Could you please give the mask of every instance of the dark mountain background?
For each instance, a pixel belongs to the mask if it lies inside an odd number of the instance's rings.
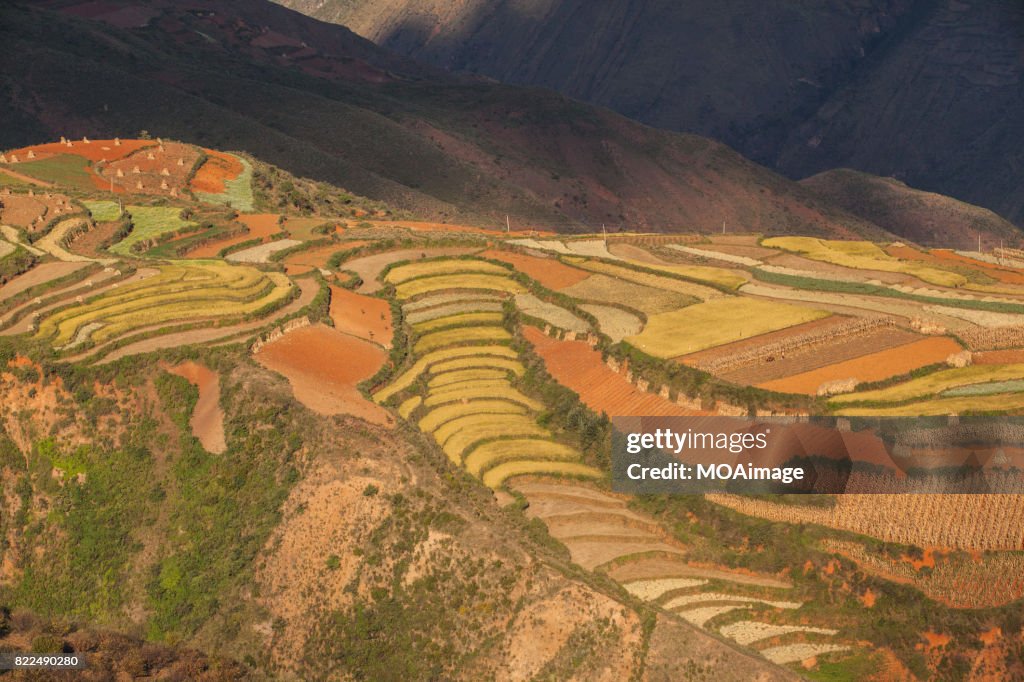
[[[649,125],[708,136],[729,144],[747,157],[796,179],[834,168],[847,167],[895,178],[917,188],[946,194],[992,209],[1019,225],[1024,224],[1024,183],[1018,182],[1024,163],[1024,7],[1022,0],[559,0],[277,0],[304,13],[343,24],[380,45],[447,69],[474,72],[508,82],[546,86],[577,98],[605,106]]]

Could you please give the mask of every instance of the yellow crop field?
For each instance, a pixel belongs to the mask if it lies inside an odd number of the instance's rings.
[[[604,477],[604,473],[599,469],[583,464],[571,462],[520,460],[500,464],[490,469],[483,475],[482,482],[487,486],[493,489],[499,488],[506,480],[515,476],[535,474],[547,474],[598,479]]]
[[[457,385],[463,382],[485,380],[505,380],[507,383],[508,373],[499,369],[477,368],[452,371],[436,374],[428,381],[428,389],[439,389],[453,385]]]
[[[465,326],[487,324],[500,324],[502,320],[502,314],[498,312],[471,312],[467,313],[451,315],[413,324],[413,329],[418,333],[426,333],[433,330],[449,327]]]
[[[58,311],[40,322],[37,338],[49,338],[55,346],[67,345],[86,324],[96,328],[91,338],[99,342],[142,328],[160,324],[183,323],[205,319],[236,317],[248,314],[282,301],[291,293],[292,285],[283,273],[264,273],[252,268],[198,262],[163,266],[158,274],[115,289],[111,289],[82,303]]]
[[[444,259],[412,263],[392,268],[385,277],[386,281],[395,284],[399,284],[416,278],[457,273],[478,273],[504,275],[508,275],[510,270],[486,261],[473,259]]]
[[[415,396],[408,399],[401,404],[398,409],[399,414],[405,419],[408,419],[412,413],[422,402],[422,398],[419,396]]]
[[[1024,409],[1024,392],[981,396],[972,396],[941,398],[916,402],[904,405],[876,407],[847,407],[836,410],[836,414],[850,416],[930,416],[953,414],[993,412],[991,413],[1016,412]]]
[[[668,265],[653,264],[632,260],[626,260],[629,264],[649,269],[667,272],[728,289],[736,290],[750,279],[735,271],[720,267],[676,264]]]
[[[542,405],[513,388],[506,382],[472,382],[473,386],[459,385],[452,390],[434,391],[424,400],[425,407],[433,407],[447,403],[495,398],[519,403],[536,410],[542,409]]]
[[[486,442],[474,448],[466,455],[464,463],[468,472],[474,476],[480,477],[481,472],[500,464],[514,460],[550,460],[571,461],[579,459],[579,453],[567,446],[549,440],[527,439],[511,439]]]
[[[429,353],[421,357],[408,369],[387,386],[374,393],[374,400],[379,403],[384,403],[392,396],[408,388],[430,367],[434,364],[456,359],[466,358],[482,364],[486,358],[504,359],[514,361],[518,356],[512,349],[506,346],[492,345],[480,345],[478,346],[459,346],[441,349]]]
[[[923,281],[939,286],[958,287],[965,285],[968,280],[961,274],[927,265],[916,261],[903,261],[889,255],[872,242],[859,241],[826,240],[809,237],[775,237],[763,240],[762,246],[799,253],[811,259],[851,268],[903,273],[917,277]]]
[[[526,414],[526,408],[519,404],[503,400],[475,400],[467,403],[449,403],[436,408],[425,415],[418,423],[419,429],[430,434],[443,424],[457,418],[474,414]]]
[[[446,346],[466,344],[476,341],[508,341],[513,337],[503,328],[495,326],[475,327],[465,329],[459,328],[433,332],[426,334],[417,341],[414,346],[414,351],[417,355]]]
[[[488,440],[494,438],[520,438],[530,436],[535,436],[539,438],[552,437],[543,426],[539,426],[527,417],[519,417],[517,422],[502,423],[495,421],[488,421],[472,428],[463,429],[445,440],[441,448],[450,459],[458,464],[462,464],[462,457],[470,445],[481,440]],[[483,418],[498,419],[492,415],[479,415]]]
[[[804,307],[752,298],[730,297],[698,304],[676,311],[651,316],[642,334],[626,338],[626,341],[649,354],[661,358],[671,358],[777,330],[828,316],[828,312]]]
[[[490,290],[514,294],[526,292],[523,286],[506,276],[499,275],[467,273],[424,277],[408,281],[396,286],[396,298],[401,299],[407,299],[416,296],[433,292],[453,289]]]
[[[566,257],[565,261],[586,270],[611,276],[618,279],[644,286],[694,297],[704,301],[723,297],[725,294],[714,288],[666,276],[661,276],[639,271],[625,266],[596,261]],[[744,279],[736,277],[729,280],[729,288],[735,288],[745,283]],[[649,270],[655,267],[648,264],[640,264]]]
[[[435,374],[471,368],[493,368],[511,372],[521,377],[525,370],[521,363],[515,360],[496,357],[492,355],[482,355],[470,357],[459,358],[436,363],[430,367],[430,373]]]
[[[906,382],[882,389],[838,396],[830,401],[830,405],[836,406],[859,402],[899,402],[923,396],[936,394],[951,388],[987,382],[1024,379],[1024,364],[1011,364],[1009,365],[976,365],[939,371]]]

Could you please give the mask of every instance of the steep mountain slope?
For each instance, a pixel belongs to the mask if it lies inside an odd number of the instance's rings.
[[[998,245],[994,240],[1018,240],[1021,233],[1015,226],[989,210],[942,195],[915,189],[893,178],[886,178],[848,169],[837,169],[823,172],[800,181],[802,185],[813,191],[823,199],[845,209],[898,235],[922,245],[974,249],[980,235],[985,249]]]
[[[0,146],[14,146],[63,135],[132,135],[143,129],[159,135],[249,152],[297,174],[334,182],[352,191],[431,218],[501,224],[507,214],[517,223],[571,230],[602,225],[664,230],[719,229],[722,223],[749,230],[841,235],[881,233],[874,225],[825,204],[798,185],[752,163],[720,144],[699,137],[653,130],[609,112],[550,93],[435,73],[371,45],[342,28],[324,24],[267,2],[139,3],[60,0],[37,7],[5,5],[0,38],[8,65],[0,77],[0,101],[11,124],[0,130]]]
[[[485,74],[504,81],[548,86],[575,97],[603,105],[654,126],[707,135],[723,141],[755,160],[797,178],[840,165],[897,177],[917,186],[989,207],[1018,224],[1024,222],[1024,191],[1012,179],[1024,158],[1024,51],[1024,6],[1013,0],[844,0],[828,3],[644,0],[598,3],[574,0],[423,2],[419,0],[278,0],[291,7],[345,25],[377,43],[443,67]]]

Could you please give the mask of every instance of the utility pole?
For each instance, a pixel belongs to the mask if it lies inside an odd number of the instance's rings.
[[[510,222],[509,217],[510,216],[506,215],[506,232],[510,234]]]
[[[606,246],[607,244],[607,234],[606,230],[605,223],[602,223],[602,228],[603,240],[605,243]]]
[[[978,252],[980,253],[982,252],[981,241],[981,236],[979,232],[978,237]]]
[[[722,226],[722,233],[723,235],[726,234],[726,221],[727,220],[723,219]]]

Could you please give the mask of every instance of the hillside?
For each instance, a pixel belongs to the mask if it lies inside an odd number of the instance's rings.
[[[1016,1],[894,0],[799,3],[776,0],[601,2],[578,0],[424,2],[417,0],[278,0],[286,5],[347,26],[381,45],[444,68],[479,73],[507,82],[540,85],[604,106],[653,126],[704,135],[723,141],[753,160],[797,178],[840,166],[898,178],[911,185],[987,207],[1019,225],[1024,223],[1024,190],[1013,180],[1024,158],[1024,103],[1020,88],[1024,71],[1019,45],[1024,31],[1024,8]]]
[[[547,92],[445,75],[408,63],[338,27],[323,24],[267,2],[186,4],[153,0],[143,3],[79,3],[72,0],[54,0],[45,7],[5,4],[0,29],[4,54],[18,55],[0,77],[0,101],[11,124],[0,130],[0,144],[8,147],[59,136],[152,134],[247,152],[302,176],[330,182],[429,219],[502,225],[507,214],[517,224],[573,231],[588,226],[672,231],[742,229],[841,236],[882,234],[876,227],[820,201],[802,187],[744,159],[724,145],[700,137],[653,130],[607,111]]]
[[[915,189],[893,178],[885,178],[847,169],[822,172],[799,182],[823,199],[883,228],[918,244],[951,248],[976,249],[981,235],[984,249],[1000,245],[995,240],[1016,243],[1022,234],[1015,226],[989,210],[942,195]]]
[[[628,495],[611,490],[612,415],[683,417],[774,415],[808,443],[837,442],[793,415],[935,415],[893,445],[915,449],[967,438],[918,461],[927,470],[977,450],[973,428],[951,437],[945,415],[1024,413],[1024,272],[1019,250],[976,252],[796,235],[512,232],[422,221],[335,187],[292,176],[251,156],[174,140],[86,136],[0,150],[0,648],[89,652],[99,658],[96,673],[258,680],[409,679],[763,679],[958,678],[964,669],[999,680],[1021,677],[1024,511],[1019,495]],[[848,457],[878,467],[873,438],[855,421]],[[1008,446],[991,464],[1020,468],[1021,451]],[[890,473],[864,478],[893,490]]]

